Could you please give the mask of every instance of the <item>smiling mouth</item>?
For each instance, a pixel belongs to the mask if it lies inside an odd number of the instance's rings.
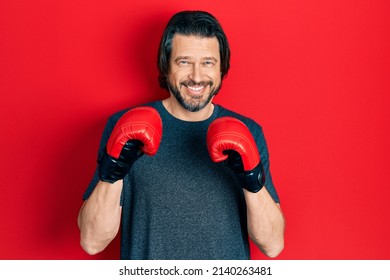
[[[199,93],[203,90],[205,86],[204,85],[202,86],[185,86],[192,92]]]
[[[212,86],[212,82],[208,81],[204,81],[197,83],[196,83],[192,81],[187,81],[180,84],[185,87],[186,87],[189,93],[196,95],[203,93],[207,86]]]

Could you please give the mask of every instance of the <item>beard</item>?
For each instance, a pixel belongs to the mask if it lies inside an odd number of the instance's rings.
[[[213,97],[218,93],[222,85],[222,82],[215,87],[213,81],[206,81],[197,83],[191,80],[187,80],[180,83],[180,87],[204,86],[209,86],[210,89],[208,93],[204,93],[208,95],[203,101],[203,96],[190,96],[190,100],[185,100],[181,93],[179,88],[167,81],[168,88],[170,92],[171,92],[182,107],[191,112],[197,112],[201,110],[207,106],[210,102]]]

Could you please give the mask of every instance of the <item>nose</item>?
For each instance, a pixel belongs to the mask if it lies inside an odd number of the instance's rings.
[[[202,80],[202,76],[200,64],[196,63],[193,63],[192,66],[191,72],[189,74],[189,78],[196,83],[200,83]]]

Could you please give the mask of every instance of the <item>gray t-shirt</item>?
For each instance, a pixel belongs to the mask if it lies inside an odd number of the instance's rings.
[[[145,104],[154,108],[160,113],[163,125],[163,132],[161,144],[155,156],[144,155],[136,161],[131,170],[124,180],[124,185],[121,198],[122,210],[121,233],[121,259],[246,259],[250,258],[246,217],[246,206],[242,189],[238,184],[234,174],[225,164],[212,162],[208,153],[206,142],[206,135],[208,127],[213,120],[223,116],[230,116],[238,118],[246,124],[255,138],[266,174],[266,188],[276,203],[280,201],[274,187],[269,169],[269,159],[267,147],[261,127],[251,119],[244,117],[215,104],[212,116],[205,121],[193,122],[182,121],[174,117],[166,110],[161,101]],[[124,110],[110,117],[102,137],[99,152],[103,149],[116,122],[128,110]],[[83,198],[88,199],[99,179],[96,172]]]

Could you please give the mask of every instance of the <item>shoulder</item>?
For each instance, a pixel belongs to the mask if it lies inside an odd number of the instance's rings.
[[[253,119],[238,113],[228,109],[220,105],[216,104],[215,105],[217,109],[217,118],[226,116],[233,117],[243,122],[249,129],[253,134],[258,134],[262,135],[262,126],[254,120]]]
[[[127,112],[132,109],[144,106],[154,107],[153,108],[160,112],[160,109],[161,111],[159,104],[161,103],[158,101],[153,101],[155,102],[151,102],[135,106],[124,109],[117,112],[109,116],[108,121],[108,123],[113,124],[115,125],[118,120]]]

